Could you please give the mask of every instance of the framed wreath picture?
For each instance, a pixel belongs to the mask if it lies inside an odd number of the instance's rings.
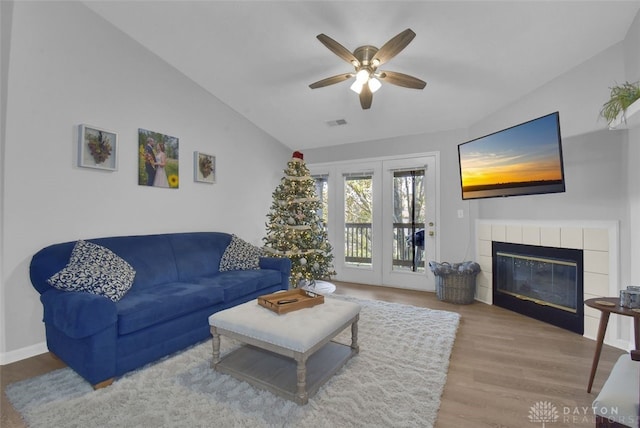
[[[211,184],[215,183],[215,176],[216,172],[215,165],[215,156],[203,153],[196,151],[194,154],[194,181],[197,182],[207,183]]]
[[[117,171],[118,140],[117,133],[92,126],[81,124],[79,128],[78,166],[113,171]]]

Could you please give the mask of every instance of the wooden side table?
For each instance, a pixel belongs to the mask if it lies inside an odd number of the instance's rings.
[[[635,340],[635,348],[640,350],[640,313],[631,309],[619,306],[620,299],[616,297],[607,297],[605,298],[595,298],[589,299],[584,302],[587,306],[601,311],[600,321],[597,336],[597,343],[588,385],[587,392],[591,392],[592,387],[600,356],[609,318],[611,313],[633,317]]]

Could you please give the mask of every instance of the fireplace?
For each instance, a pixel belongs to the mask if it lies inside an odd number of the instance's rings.
[[[583,250],[538,246],[492,241],[493,279],[493,304],[580,334],[584,333],[583,284]]]

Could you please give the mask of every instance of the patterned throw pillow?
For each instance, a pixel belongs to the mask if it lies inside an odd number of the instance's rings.
[[[237,237],[236,235],[232,235],[232,241],[226,249],[221,259],[219,271],[246,270],[259,269],[259,258],[263,256],[263,250]]]
[[[83,291],[104,296],[117,303],[132,286],[135,276],[135,271],[127,262],[107,248],[87,241],[79,240],[74,247],[68,265],[48,279],[49,284],[58,289],[65,291]]]

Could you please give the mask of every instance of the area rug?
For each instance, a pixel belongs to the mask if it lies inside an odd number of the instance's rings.
[[[354,357],[313,396],[307,405],[301,406],[211,369],[212,351],[210,341],[206,341],[119,378],[111,386],[96,391],[68,367],[38,377],[11,384],[5,389],[8,398],[30,427],[273,427],[416,427],[430,427],[435,423],[460,316],[455,313],[392,303],[335,296],[362,304],[358,338],[360,353]],[[222,336],[221,353],[225,354],[240,345]],[[336,338],[340,343],[350,344],[350,328]]]

